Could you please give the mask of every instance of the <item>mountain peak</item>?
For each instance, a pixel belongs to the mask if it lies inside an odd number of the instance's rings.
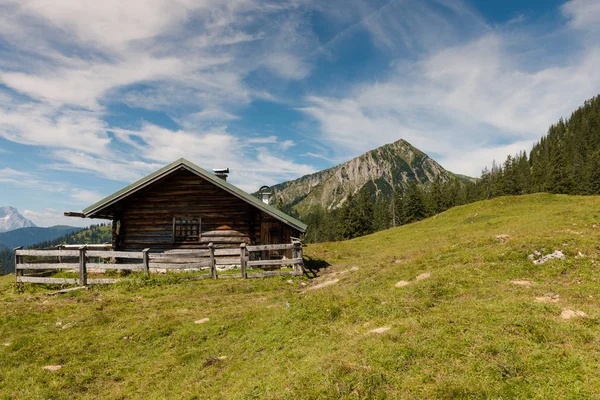
[[[0,232],[5,232],[21,228],[30,227],[35,227],[36,225],[31,221],[21,215],[15,207],[9,206],[0,207]]]
[[[354,194],[361,190],[366,190],[377,196],[390,196],[394,187],[398,185],[405,186],[412,182],[422,185],[427,185],[438,177],[444,182],[453,179],[466,180],[446,170],[426,154],[403,139],[396,141],[366,152],[360,156],[334,167],[290,181],[273,186],[274,195],[271,199],[273,203],[283,204],[288,210],[292,210],[301,215],[313,207],[319,207],[331,210],[337,208],[343,204],[349,194]]]

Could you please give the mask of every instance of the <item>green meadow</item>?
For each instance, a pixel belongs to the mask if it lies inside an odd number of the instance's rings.
[[[190,280],[186,274],[154,275],[147,279],[133,274],[121,283],[49,296],[58,288],[36,285],[15,286],[13,275],[0,277],[0,399],[165,399],[358,399],[487,398],[501,399],[598,398],[600,394],[600,197],[538,194],[518,197],[504,197],[457,207],[425,220],[345,242],[314,244],[304,249],[310,265],[331,264],[318,272],[317,277],[209,280]],[[528,257],[538,251],[541,257],[559,250],[565,257],[536,264]],[[61,366],[52,371],[46,366]]]

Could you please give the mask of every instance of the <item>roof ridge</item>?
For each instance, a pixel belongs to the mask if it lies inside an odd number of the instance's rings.
[[[142,188],[153,183],[157,180],[175,171],[178,166],[182,165],[215,185],[254,206],[260,209],[279,220],[303,232],[307,230],[307,225],[270,205],[253,196],[234,185],[212,174],[208,171],[188,160],[182,157],[110,195],[86,208],[82,210],[85,217],[93,215],[99,211],[136,192]]]

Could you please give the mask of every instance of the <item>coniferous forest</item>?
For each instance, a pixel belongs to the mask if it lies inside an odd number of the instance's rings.
[[[391,196],[386,197],[362,190],[347,199],[339,209],[334,210],[314,209],[301,219],[309,226],[306,236],[306,242],[317,242],[349,239],[392,227],[414,222],[441,212],[455,206],[506,195],[518,195],[543,192],[584,195],[600,194],[600,95],[587,101],[565,121],[561,119],[549,128],[548,133],[535,144],[528,155],[525,150],[515,155],[508,155],[503,163],[492,162],[491,169],[485,168],[477,182],[465,183],[456,179],[443,182],[438,179],[425,187],[410,182],[407,187],[396,186]]]

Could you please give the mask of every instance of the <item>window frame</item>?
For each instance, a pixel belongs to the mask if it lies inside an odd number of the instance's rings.
[[[202,219],[200,216],[188,215],[173,215],[172,234],[172,240],[173,244],[196,243],[200,243],[202,235],[201,236]],[[183,220],[197,220],[198,231],[198,235],[197,239],[193,240],[189,240],[189,235],[184,239],[179,239],[176,235],[177,222]]]

